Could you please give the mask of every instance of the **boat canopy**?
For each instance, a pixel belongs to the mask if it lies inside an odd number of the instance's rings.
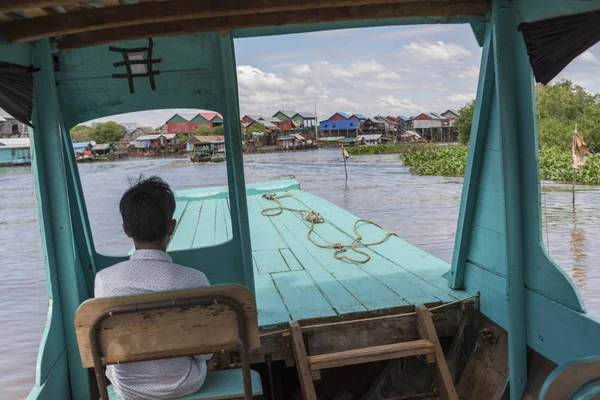
[[[476,104],[451,270],[447,274],[449,287],[480,295],[480,311],[508,331],[511,399],[521,398],[527,381],[527,346],[559,364],[589,354],[600,354],[600,323],[586,314],[584,304],[572,281],[548,256],[542,244],[537,129],[533,71],[538,82],[547,83],[574,58],[598,41],[599,1],[563,0],[246,0],[207,0],[200,8],[195,0],[142,1],[8,0],[0,3],[0,107],[31,127],[32,158],[50,301],[48,320],[36,368],[36,384],[29,398],[90,398],[88,375],[81,365],[73,321],[78,306],[92,296],[95,273],[126,258],[101,255],[95,249],[69,131],[76,124],[106,116],[146,110],[178,108],[208,109],[223,114],[232,238],[218,245],[171,252],[174,262],[191,267],[204,259],[203,269],[212,283],[239,283],[255,291],[243,164],[234,40],[238,38],[363,27],[426,24],[470,24],[479,44],[483,47]]]

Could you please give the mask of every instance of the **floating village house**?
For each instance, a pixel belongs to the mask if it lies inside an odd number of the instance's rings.
[[[212,112],[203,112],[201,113],[177,113],[170,118],[165,124],[167,133],[172,134],[184,133],[188,134],[192,133],[197,127],[204,126],[211,128],[218,126],[223,125],[223,118],[221,114]]]
[[[9,114],[0,108],[0,138],[4,137],[25,138],[28,136],[28,127],[23,123],[18,121]]]
[[[157,130],[151,127],[144,127],[134,124],[138,126],[132,131],[127,130],[123,138],[117,145],[117,149],[123,150],[133,146],[135,148],[135,140],[140,137],[149,135],[158,134]]]
[[[91,150],[91,149],[96,143],[92,141],[90,142],[76,142],[72,144],[75,155],[82,154],[87,150]]]
[[[106,156],[111,153],[115,151],[115,144],[113,143],[105,143],[103,144],[98,144],[94,145],[91,149],[94,155],[97,156]]]
[[[458,135],[456,130],[451,125],[451,121],[447,118],[437,113],[431,112],[427,113],[422,113],[412,119],[413,130],[426,140],[437,142],[453,142],[457,140]]]
[[[295,111],[285,110],[280,110],[273,115],[273,117],[277,118],[282,121],[288,121],[286,120],[292,121],[292,127],[296,127],[301,126],[302,122],[302,118],[297,116],[297,114]]]
[[[149,135],[141,136],[134,140],[134,147],[140,149],[140,148],[151,149],[156,149],[168,145],[173,145],[177,144],[178,134],[153,134]]]
[[[398,125],[398,121],[396,117],[389,116],[383,117],[385,116],[376,116],[375,118],[380,121],[383,122],[384,126],[384,133],[387,137],[391,137],[395,136],[397,131]]]
[[[450,126],[454,126],[454,121],[459,115],[461,113],[457,110],[451,109],[449,109],[444,112],[440,115],[443,117],[448,121],[449,125]]]
[[[195,150],[200,147],[207,145],[224,145],[224,136],[194,136],[186,142],[186,151],[190,152]],[[211,146],[213,151],[217,146]],[[222,148],[222,146],[217,147]]]
[[[359,143],[362,144],[372,145],[381,143],[382,141],[382,135],[380,134],[368,134],[366,135],[358,135],[357,138],[359,139]]]
[[[334,136],[355,137],[360,126],[361,116],[364,121],[366,118],[360,114],[356,114],[351,116],[349,114],[342,112],[337,112],[326,120],[320,122],[319,127],[320,131],[329,136]]]
[[[309,112],[297,112],[291,119],[296,123],[300,123],[299,127],[309,131],[313,130],[316,125],[316,114]]]
[[[367,132],[380,132],[385,130],[385,123],[379,118],[381,117],[369,117],[364,120],[361,127],[361,130]]]
[[[254,124],[262,124],[269,130],[265,133],[270,133],[274,132],[279,131],[285,132],[292,131],[293,127],[292,121],[291,119],[281,120],[276,117],[267,117],[260,115],[250,114],[246,114],[241,120],[242,126],[245,130],[249,127]]]
[[[124,127],[126,131],[126,134],[129,134],[133,132],[137,129],[141,127],[138,123],[120,123],[120,125]]]
[[[398,133],[402,134],[404,131],[412,129],[412,118],[405,116],[401,115],[397,117],[397,127]]]
[[[23,165],[31,164],[30,147],[30,138],[0,138],[0,166]]]

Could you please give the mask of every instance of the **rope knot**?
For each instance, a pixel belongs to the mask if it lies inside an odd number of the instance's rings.
[[[339,249],[341,253],[346,251],[346,247],[340,242],[336,242],[331,244],[331,246],[335,249]]]
[[[276,198],[276,194],[274,193],[267,193],[262,196],[262,197],[268,200],[275,200]]]
[[[308,222],[315,223],[323,223],[324,221],[324,219],[317,213],[311,211],[306,217],[306,219]]]

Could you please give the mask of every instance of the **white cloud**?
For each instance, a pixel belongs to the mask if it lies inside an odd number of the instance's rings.
[[[600,64],[600,62],[598,59],[591,51],[587,50],[575,59],[576,62],[587,63],[596,64]]]
[[[475,99],[476,95],[475,93],[465,93],[463,94],[459,93],[455,93],[445,98],[449,101],[457,103],[465,103],[469,102],[474,99]]]
[[[474,65],[476,66],[470,65],[472,66],[461,66],[458,68],[452,68],[448,70],[448,74],[452,77],[461,80],[477,79],[479,75],[479,65]]]
[[[382,106],[388,108],[392,107],[398,110],[396,114],[403,114],[414,115],[426,111],[422,106],[414,103],[410,100],[404,99],[398,99],[392,95],[388,95],[382,97],[378,99],[377,103]]]
[[[462,60],[471,57],[472,53],[467,50],[462,46],[454,43],[449,43],[447,44],[442,41],[435,42],[425,42],[419,43],[413,42],[407,45],[402,46],[403,50],[403,57],[411,57],[422,62],[434,62]]]
[[[447,33],[461,29],[459,25],[440,24],[436,25],[426,25],[414,27],[401,27],[394,31],[370,35],[370,38],[380,40],[399,40],[418,37],[429,37]]]
[[[277,89],[286,85],[285,81],[273,73],[267,73],[250,66],[237,66],[238,78],[238,83],[240,87],[245,87],[243,88],[253,90],[260,89]]]
[[[447,86],[441,83],[437,82],[436,83],[430,84],[421,85],[421,88],[431,90],[435,92],[446,92],[450,90]]]

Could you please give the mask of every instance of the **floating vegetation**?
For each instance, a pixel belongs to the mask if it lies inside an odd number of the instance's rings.
[[[432,150],[417,151],[405,154],[401,157],[405,165],[411,166],[411,172],[421,175],[464,176],[467,159],[467,146],[443,146],[445,147]]]
[[[574,176],[576,183],[595,185],[600,185],[600,154],[593,154],[587,157],[587,163],[573,175],[571,152],[556,148],[541,149],[539,155],[540,174],[542,180],[550,180],[560,182],[572,182]],[[466,168],[467,156],[467,146],[452,146],[426,151],[417,151],[401,155],[404,164],[411,167],[410,171],[418,175],[463,176]]]
[[[398,143],[381,144],[353,147],[348,147],[347,150],[350,155],[364,155],[387,154],[403,154],[417,151],[421,151],[437,149],[441,147],[446,147],[438,144],[426,142],[402,142]]]

